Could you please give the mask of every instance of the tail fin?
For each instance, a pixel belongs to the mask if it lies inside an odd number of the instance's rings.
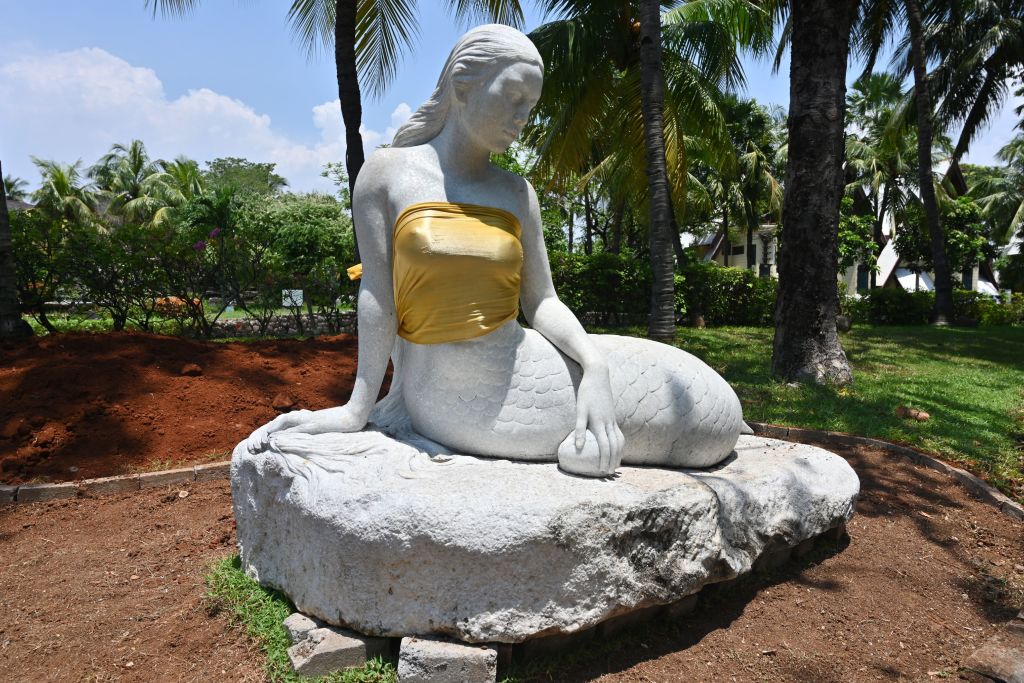
[[[741,434],[750,435],[755,433],[753,429],[744,421],[741,428],[740,432]]]

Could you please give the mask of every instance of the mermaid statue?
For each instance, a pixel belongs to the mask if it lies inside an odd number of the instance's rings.
[[[621,463],[698,469],[719,463],[732,452],[741,433],[748,433],[736,394],[718,374],[699,359],[674,347],[639,338],[588,334],[556,294],[545,249],[537,197],[529,182],[490,163],[490,154],[504,152],[519,135],[541,93],[544,63],[527,36],[507,26],[485,25],[466,32],[449,55],[432,95],[397,132],[390,148],[377,149],[360,170],[353,196],[353,219],[363,261],[358,302],[358,368],[351,399],[342,407],[286,413],[252,433],[246,445],[252,453],[264,449],[278,432],[317,434],[377,429],[434,453],[457,453],[518,460],[556,461],[564,472],[593,477],[611,476]],[[394,376],[387,397],[376,402],[391,358]],[[529,329],[516,322],[521,310]]]

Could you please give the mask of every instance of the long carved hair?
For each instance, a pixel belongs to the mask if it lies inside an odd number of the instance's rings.
[[[543,70],[543,61],[535,46],[525,34],[506,25],[489,24],[473,28],[462,36],[452,50],[445,63],[433,93],[397,132],[392,142],[392,147],[408,147],[424,144],[438,135],[444,127],[455,97],[455,89],[482,81],[492,74],[496,67],[515,62],[524,61],[535,63]]]

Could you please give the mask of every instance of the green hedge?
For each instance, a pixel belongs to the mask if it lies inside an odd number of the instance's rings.
[[[897,288],[880,288],[864,292],[859,299],[846,296],[843,301],[844,312],[851,316],[854,321],[880,325],[922,325],[928,323],[934,306],[934,292],[910,292]],[[1010,303],[1001,303],[980,292],[954,289],[954,318],[956,322],[965,322],[986,325],[1024,325],[1024,297],[1018,297]]]
[[[560,299],[580,318],[591,324],[646,324],[650,305],[650,267],[646,260],[610,253],[599,253],[591,255],[556,252],[550,256],[553,280]],[[773,319],[777,286],[776,280],[758,278],[752,271],[724,267],[711,263],[700,262],[689,265],[682,274],[675,274],[677,319],[681,322],[689,315],[700,313],[707,325],[771,325]]]

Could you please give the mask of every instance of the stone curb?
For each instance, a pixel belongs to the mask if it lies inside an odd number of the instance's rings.
[[[36,502],[136,491],[144,488],[182,483],[207,481],[230,478],[230,460],[185,468],[140,474],[124,475],[53,484],[37,484],[14,486],[0,484],[0,504]],[[975,475],[914,449],[874,438],[864,437],[838,432],[830,432],[747,421],[757,436],[791,440],[805,439],[851,447],[860,445],[874,447],[892,454],[906,457],[915,464],[942,472],[954,478],[974,495],[1013,519],[1024,522],[1024,507],[992,487]]]
[[[24,503],[39,502],[133,492],[147,488],[230,478],[230,460],[183,468],[138,474],[123,475],[49,484],[0,485],[0,504],[9,503]]]
[[[1024,507],[997,490],[975,475],[967,471],[948,464],[932,456],[908,447],[873,438],[857,436],[844,433],[814,430],[746,421],[757,435],[770,438],[817,441],[850,447],[859,446],[868,446],[877,448],[891,454],[908,458],[912,463],[942,472],[952,477],[969,491],[974,496],[998,509],[1001,513],[1018,521],[1024,521]]]

